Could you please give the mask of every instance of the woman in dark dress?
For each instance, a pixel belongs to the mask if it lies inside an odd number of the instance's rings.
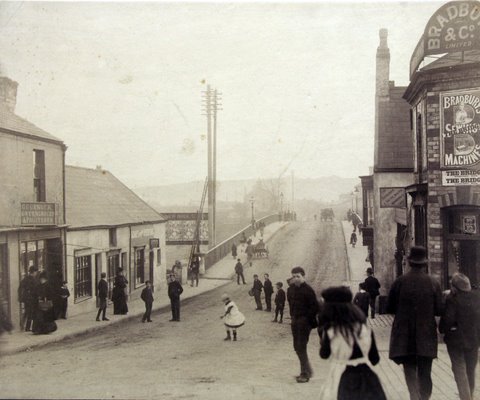
[[[124,276],[123,269],[119,269],[116,276],[114,281],[114,285],[112,293],[112,300],[114,304],[114,315],[124,315],[128,313],[127,296],[125,292],[127,287],[128,281]]]
[[[55,314],[53,306],[54,293],[47,280],[47,276],[45,272],[42,272],[39,276],[39,283],[36,287],[35,292],[35,308],[32,331],[35,334],[48,334],[57,330],[57,326],[55,322]]]

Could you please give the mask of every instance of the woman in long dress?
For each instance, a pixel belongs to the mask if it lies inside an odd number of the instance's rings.
[[[321,347],[320,354],[321,358],[330,360],[331,366],[321,393],[320,399],[327,400],[335,399],[342,400],[386,400],[385,394],[378,378],[371,367],[379,362],[379,355],[373,333],[366,323],[366,317],[358,307],[352,304],[352,293],[348,287],[332,287],[321,292],[325,302],[324,307],[319,317],[319,333],[321,340]]]
[[[237,341],[237,329],[245,324],[245,316],[240,312],[238,308],[234,302],[230,300],[229,295],[223,294],[221,298],[225,306],[225,313],[220,318],[224,320],[224,324],[226,328],[227,334],[224,340],[232,340],[233,335],[233,341]]]
[[[114,281],[114,285],[112,293],[112,300],[114,304],[114,315],[124,315],[128,313],[127,297],[125,292],[127,287],[128,282],[126,278],[124,277],[123,270],[119,269],[116,276]]]
[[[53,305],[54,293],[47,280],[47,274],[43,271],[39,276],[39,283],[35,288],[35,307],[32,331],[35,334],[48,334],[57,330],[57,326],[55,322],[55,315]]]

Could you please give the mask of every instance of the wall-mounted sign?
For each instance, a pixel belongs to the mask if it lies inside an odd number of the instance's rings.
[[[55,203],[45,203],[21,203],[21,225],[33,226],[44,225],[56,225],[55,216]]]
[[[480,88],[470,90],[440,93],[440,137],[441,167],[444,169],[478,169],[480,166]]]
[[[406,208],[406,202],[405,189],[400,187],[393,187],[389,188],[380,188],[380,208]]]
[[[160,247],[160,243],[158,238],[151,238],[149,242],[149,246],[151,249],[154,248],[158,248]]]
[[[480,2],[476,1],[452,1],[440,7],[430,19],[425,28],[424,33],[420,39],[412,55],[410,62],[410,77],[415,72],[425,57],[429,55],[448,53],[465,51],[475,49],[480,49]]]
[[[475,234],[477,233],[477,229],[476,216],[472,215],[473,216],[463,216],[462,218],[463,232],[467,234]]]
[[[452,170],[448,171],[442,171],[442,186],[469,186],[480,185],[480,171],[472,170]]]

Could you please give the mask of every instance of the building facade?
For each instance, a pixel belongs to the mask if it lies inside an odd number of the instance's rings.
[[[65,157],[66,147],[62,141],[15,114],[16,97],[18,84],[6,77],[0,77],[0,301],[1,305],[16,327],[20,325],[22,310],[18,300],[17,291],[20,282],[27,273],[30,266],[35,266],[41,271],[46,271],[50,282],[57,284],[62,281],[65,275],[65,239],[66,235],[65,214]]]

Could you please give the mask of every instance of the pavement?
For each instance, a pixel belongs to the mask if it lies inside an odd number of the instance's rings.
[[[145,311],[145,307],[141,298],[128,302],[129,311],[128,315],[112,315],[113,307],[107,308],[107,317],[111,321],[95,321],[96,312],[80,314],[64,320],[56,320],[58,328],[54,333],[46,335],[34,335],[30,332],[16,332],[0,336],[0,355],[7,355],[22,352],[27,352],[36,348],[103,329],[111,325],[124,323],[133,319],[141,319]],[[198,287],[191,287],[189,281],[183,286],[184,291],[181,297],[184,300],[212,290],[231,282],[235,275],[234,270],[236,259],[230,256],[226,256],[208,269],[200,278]],[[170,302],[166,293],[162,293],[157,290],[154,295],[155,299],[153,310],[170,310]],[[275,222],[265,227],[263,237],[265,244],[288,223],[286,222]],[[242,263],[246,262],[245,246],[238,246],[238,258],[242,259]],[[260,234],[255,237],[251,237],[254,243],[258,241]]]
[[[405,400],[409,398],[402,367],[396,364],[388,358],[388,354],[390,334],[394,316],[387,314],[377,315],[375,319],[368,318],[368,323],[374,331],[381,359],[375,370],[380,379],[389,400]],[[452,373],[450,361],[446,347],[439,334],[438,358],[433,360],[432,371],[432,377],[433,385],[432,400],[450,400],[459,398],[457,387]],[[358,284],[366,278],[366,270],[371,264],[365,261],[367,254],[367,248],[361,245],[361,236],[359,235],[355,249],[349,243],[353,225],[347,221],[342,221],[348,260],[348,269],[349,281],[345,283],[355,294],[358,290]],[[480,391],[478,387],[475,391],[475,398],[480,398]],[[479,369],[477,367],[476,376],[477,383],[480,377]]]

